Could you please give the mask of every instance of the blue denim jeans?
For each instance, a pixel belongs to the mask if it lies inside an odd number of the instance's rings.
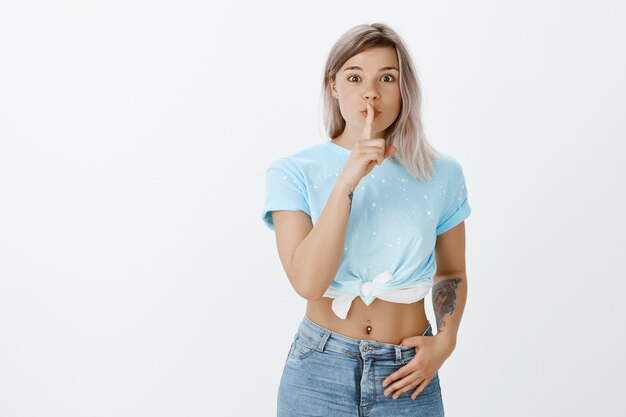
[[[378,342],[372,339],[355,339],[331,331],[313,322],[305,314],[294,337],[287,355],[277,397],[277,417],[316,416],[324,417],[337,416],[355,416],[383,417],[407,416],[444,417],[444,412],[438,372],[415,400],[410,399],[415,388],[403,393],[394,401],[391,394],[385,397],[382,382],[387,376],[404,366],[415,354],[415,348]],[[433,336],[430,323],[422,336]]]

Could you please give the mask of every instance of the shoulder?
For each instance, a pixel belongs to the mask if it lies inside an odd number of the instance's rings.
[[[436,157],[433,162],[433,165],[438,176],[439,176],[443,179],[453,179],[463,176],[463,169],[461,164],[458,159],[449,154],[438,151]]]
[[[301,175],[309,168],[325,160],[323,152],[323,144],[317,143],[307,147],[280,157],[272,161],[267,168],[267,171],[272,170],[276,170],[296,175]]]
[[[438,151],[436,156],[433,162],[436,167],[440,167],[442,169],[454,170],[455,169],[462,169],[461,164],[458,159],[449,154]]]

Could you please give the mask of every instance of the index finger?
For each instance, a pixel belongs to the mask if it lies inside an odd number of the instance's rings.
[[[372,133],[372,127],[374,116],[374,111],[371,105],[368,101],[367,106],[367,114],[364,127],[362,133],[362,137],[365,139],[371,139]]]

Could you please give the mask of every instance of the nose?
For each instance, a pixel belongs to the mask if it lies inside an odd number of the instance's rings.
[[[371,81],[373,82],[368,83],[365,91],[363,95],[365,101],[371,101],[379,99],[379,96],[378,91],[376,87],[376,81]]]
[[[378,99],[379,97],[378,93],[368,92],[364,94],[364,98],[366,102],[371,102]]]

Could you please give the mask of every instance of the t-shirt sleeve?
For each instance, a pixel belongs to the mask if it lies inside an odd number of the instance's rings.
[[[302,211],[311,216],[307,197],[306,186],[300,173],[283,159],[280,159],[270,165],[266,172],[266,194],[265,204],[262,213],[262,218],[264,222],[270,230],[274,231],[274,225],[271,211],[276,210]]]
[[[471,212],[471,208],[468,201],[467,190],[462,167],[457,161],[453,159],[451,165],[451,175],[448,188],[446,194],[447,198],[440,216],[436,229],[436,234],[439,235],[447,231],[460,223],[469,216]]]

